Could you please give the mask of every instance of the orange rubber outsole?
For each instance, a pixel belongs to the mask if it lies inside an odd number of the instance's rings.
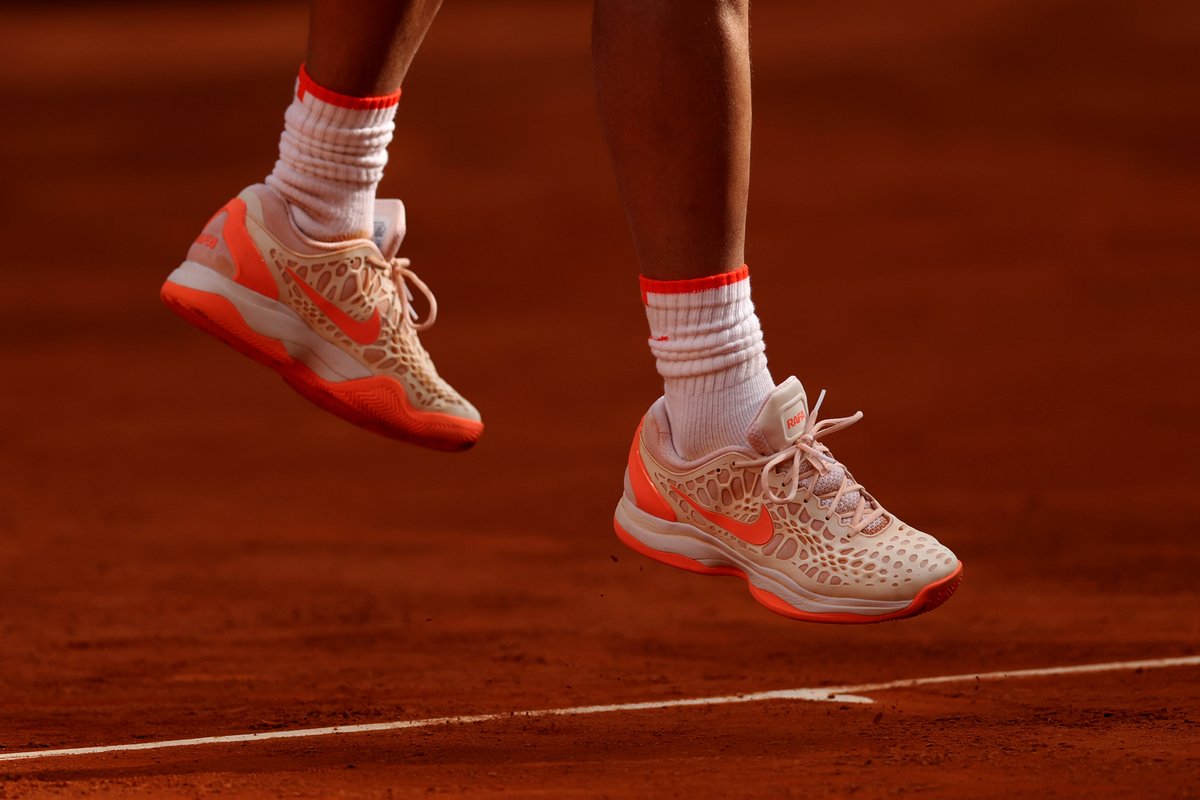
[[[871,624],[910,618],[935,609],[951,597],[961,583],[964,568],[961,563],[953,574],[923,588],[905,608],[883,615],[864,615],[844,613],[812,613],[797,609],[769,591],[761,589],[752,584],[745,573],[735,566],[709,567],[685,556],[654,550],[632,536],[614,518],[614,527],[617,537],[626,545],[635,551],[655,561],[702,575],[739,577],[744,581],[754,599],[769,610],[788,618],[808,622],[831,624]]]
[[[392,438],[443,451],[460,451],[472,447],[483,433],[482,423],[413,408],[402,385],[386,375],[336,382],[326,381],[306,365],[292,358],[282,343],[253,331],[232,303],[219,295],[178,285],[168,281],[163,285],[160,295],[167,307],[182,318],[246,356],[274,370],[299,394],[322,409],[369,431]]]

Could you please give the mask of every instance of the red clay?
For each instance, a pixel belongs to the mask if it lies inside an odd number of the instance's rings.
[[[1200,641],[1200,510],[1196,373],[1200,184],[1198,26],[1193,5],[1034,2],[811,4],[755,2],[755,165],[749,259],[774,371],[828,389],[831,415],[863,409],[868,419],[829,444],[890,508],[953,546],[971,572],[951,603],[911,621],[881,626],[806,626],[766,612],[738,584],[668,569],[625,551],[610,529],[631,433],[657,390],[629,243],[594,117],[587,49],[587,3],[448,3],[406,85],[384,192],[405,198],[412,232],[404,253],[438,293],[441,315],[425,340],[443,373],[482,409],[489,432],[469,454],[436,454],[370,435],[301,401],[261,366],[234,355],[165,311],[154,295],[214,207],[269,170],[303,44],[304,9],[298,5],[4,7],[0,47],[22,69],[0,72],[5,101],[0,375],[0,587],[0,752],[520,709],[865,683],[899,678],[1194,654]],[[1200,796],[1200,716],[1194,667],[883,691],[870,706],[783,702],[533,720],[273,743],[0,764],[0,797],[155,796],[873,797]]]

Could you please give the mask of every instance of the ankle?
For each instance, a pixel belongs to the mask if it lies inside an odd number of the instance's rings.
[[[746,431],[774,385],[768,370],[760,324],[751,301],[748,268],[703,278],[679,281],[657,281],[643,278],[641,284],[651,333],[650,346],[663,382],[673,442],[680,457],[691,460],[730,445],[746,444]]]
[[[285,115],[285,127],[280,141],[279,158],[265,183],[284,198],[300,231],[311,238],[321,241],[335,241],[370,237],[375,192],[387,161],[387,147],[392,137],[399,91],[383,97],[356,98],[339,94],[317,84],[302,65],[296,86],[296,94]]]

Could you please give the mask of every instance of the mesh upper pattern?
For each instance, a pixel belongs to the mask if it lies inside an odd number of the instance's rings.
[[[459,393],[439,376],[431,359],[398,299],[398,292],[403,290],[366,258],[364,249],[361,254],[356,251],[325,261],[314,259],[299,260],[287,251],[272,249],[268,255],[283,290],[280,300],[292,308],[320,335],[354,356],[375,374],[394,377],[405,386],[413,405],[427,409],[464,407],[468,405]],[[364,345],[351,339],[326,316],[291,277],[289,269],[308,285],[356,320],[367,320],[377,308],[381,319],[379,335],[375,342]]]
[[[816,483],[817,496],[803,488],[792,502],[774,503],[763,499],[760,468],[738,466],[736,456],[723,457],[687,475],[674,475],[648,463],[652,479],[663,488],[679,519],[721,537],[726,543],[745,552],[760,563],[781,570],[801,584],[823,593],[868,596],[874,591],[886,592],[912,585],[925,586],[933,573],[953,567],[957,560],[953,553],[932,537],[885,514],[864,532],[855,532],[827,509],[832,497],[821,498],[819,494],[834,493],[840,484],[842,467],[828,470]],[[751,545],[708,520],[683,498],[684,494],[705,507],[740,522],[751,523],[758,519],[759,509],[771,515],[775,531],[770,541],[763,545]],[[853,511],[857,498],[842,497],[835,515]],[[772,488],[781,491],[787,479],[780,469],[772,476]]]
[[[822,496],[835,493],[844,480],[854,480],[843,465],[830,457],[830,468],[819,476],[814,476],[801,481],[801,486],[805,489]],[[864,494],[858,490],[845,493],[839,500],[835,512],[839,514],[851,514]],[[890,520],[886,513],[867,525],[865,533],[877,533],[887,526]],[[871,495],[865,495],[866,509],[873,510],[877,505]]]

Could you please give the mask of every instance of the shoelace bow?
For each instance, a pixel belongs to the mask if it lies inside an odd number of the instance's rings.
[[[864,414],[860,411],[848,417],[824,419],[818,422],[818,414],[826,393],[823,389],[808,415],[803,432],[790,446],[774,455],[744,462],[747,467],[762,464],[762,484],[767,498],[773,502],[782,503],[793,501],[799,492],[801,481],[809,477],[813,478],[805,490],[821,501],[822,507],[828,499],[827,521],[836,513],[842,497],[855,491],[859,493],[858,503],[850,517],[852,530],[859,534],[885,512],[876,504],[868,510],[866,490],[851,478],[849,471],[842,465],[842,481],[831,498],[827,493],[819,496],[813,491],[819,478],[838,463],[820,439],[829,434],[846,428],[862,419]],[[769,478],[772,470],[791,459],[790,487],[784,495],[777,495],[770,485]]]
[[[370,264],[378,269],[380,274],[388,276],[395,287],[396,294],[400,301],[400,320],[408,320],[415,331],[422,331],[431,327],[436,320],[438,308],[436,298],[425,282],[421,280],[411,268],[411,262],[409,258],[395,257],[388,262],[369,260]],[[412,287],[416,287],[426,299],[429,309],[425,319],[421,320],[413,305],[414,297]]]

